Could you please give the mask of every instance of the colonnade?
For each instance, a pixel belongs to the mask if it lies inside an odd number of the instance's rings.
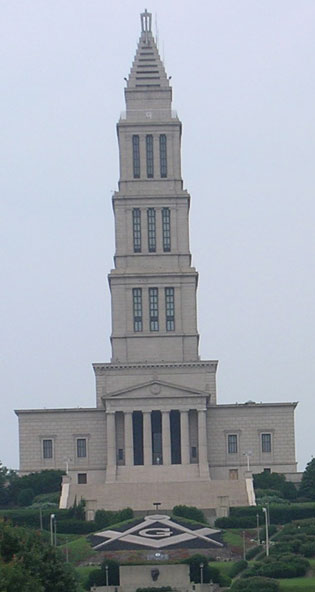
[[[161,452],[156,459],[153,454],[152,419],[151,414],[157,411],[146,410],[139,412],[134,412],[127,410],[122,410],[124,417],[124,442],[123,459],[123,464],[130,467],[136,464],[150,465],[155,464],[161,464],[165,465],[178,464],[186,465],[192,463],[191,452],[189,426],[189,410],[161,410],[159,418],[160,422],[160,433],[158,435],[161,439]],[[107,433],[107,460],[108,466],[114,466],[118,464],[118,455],[117,444],[115,411],[106,411]],[[201,465],[207,465],[208,461],[207,454],[206,409],[197,409],[198,425],[198,440],[196,448],[196,456],[193,462],[197,462]],[[177,413],[178,425],[178,443],[177,460],[174,460],[174,436],[172,444],[172,428],[171,413]],[[141,462],[135,462],[135,444],[134,440],[135,430],[141,430],[140,439],[142,448],[141,453]],[[135,428],[135,413],[142,415],[141,423]]]

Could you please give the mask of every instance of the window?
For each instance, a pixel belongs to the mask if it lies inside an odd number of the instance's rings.
[[[261,436],[261,448],[263,453],[271,453],[271,434],[269,433],[262,433]]]
[[[237,434],[229,434],[228,437],[228,453],[230,454],[234,454],[238,452],[238,445],[237,438]]]
[[[140,151],[139,136],[137,135],[133,135],[132,137],[133,157],[133,177],[136,178],[140,178]]]
[[[230,469],[229,472],[229,479],[232,480],[238,480],[238,469]]]
[[[76,442],[77,446],[77,457],[80,458],[84,458],[87,456],[87,452],[86,439],[84,438],[78,438]]]
[[[153,136],[151,135],[147,135],[146,138],[146,157],[147,177],[149,178],[153,178],[154,174],[154,166],[153,145]]]
[[[134,327],[134,331],[136,332],[140,332],[143,330],[142,321],[142,289],[140,288],[134,288],[133,291],[133,309]]]
[[[165,299],[166,321],[166,331],[174,331],[175,329],[175,311],[174,292],[174,288],[165,288]]]
[[[197,457],[197,448],[196,446],[192,446],[191,449],[191,455],[192,459],[196,459]]]
[[[43,447],[43,458],[46,459],[52,459],[53,457],[53,443],[52,439],[45,439],[42,441]]]
[[[148,230],[148,248],[149,252],[155,252],[156,250],[156,213],[154,208],[150,208],[147,210]]]
[[[167,139],[165,134],[161,134],[159,139],[160,155],[160,174],[162,178],[166,178],[167,176]]]
[[[86,484],[87,482],[87,473],[78,473],[77,477],[78,479],[78,484]]]
[[[266,473],[270,474],[271,472],[271,468],[265,468],[264,467],[263,472]]]
[[[158,308],[158,288],[149,288],[149,299],[150,331],[158,331],[159,329]]]
[[[118,461],[123,461],[124,457],[123,453],[123,449],[121,448],[119,448],[118,451]]]
[[[134,208],[132,212],[133,222],[133,246],[134,252],[141,252],[141,210],[138,208]]]
[[[163,246],[163,251],[166,252],[170,252],[171,248],[171,244],[170,223],[170,209],[168,208],[163,208],[162,211],[162,224]]]

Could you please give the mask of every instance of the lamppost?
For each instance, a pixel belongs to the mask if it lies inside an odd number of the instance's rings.
[[[204,563],[200,563],[200,584],[203,584],[203,578],[204,580],[203,575]]]
[[[51,514],[50,517],[50,539],[52,547],[57,545],[56,528],[56,518],[55,514]]]
[[[257,542],[259,546],[260,544],[260,536],[259,519],[259,515],[257,512],[256,516],[257,524]]]
[[[249,473],[250,469],[250,456],[252,455],[252,451],[248,451],[243,453],[243,456],[245,456],[247,461],[247,470]]]
[[[243,559],[246,560],[246,541],[245,534],[246,534],[244,530],[242,532],[243,548]]]
[[[268,519],[268,512],[266,507],[264,507],[262,508],[265,515],[265,520],[266,538],[266,556],[269,556],[269,536]]]
[[[105,565],[105,585],[108,586],[109,584],[109,566],[107,565]]]

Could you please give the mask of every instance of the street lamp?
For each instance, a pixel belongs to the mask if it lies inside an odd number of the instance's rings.
[[[243,453],[243,456],[245,456],[247,461],[247,470],[249,473],[250,469],[250,456],[252,455],[252,451],[248,451]]]
[[[244,530],[242,531],[243,547],[243,559],[246,560],[246,540],[245,536],[246,534]]]
[[[257,512],[256,516],[257,524],[257,542],[259,546],[260,544],[260,536],[259,519],[259,515]]]
[[[105,568],[105,585],[108,586],[109,584],[109,567],[106,563]]]
[[[268,520],[268,512],[266,507],[264,507],[262,508],[265,515],[265,520],[266,538],[266,556],[269,556],[269,537]]]
[[[56,518],[55,514],[51,514],[50,517],[50,539],[52,547],[57,545],[56,530]]]
[[[200,563],[200,584],[203,584],[203,578],[204,580],[203,575],[204,563]]]

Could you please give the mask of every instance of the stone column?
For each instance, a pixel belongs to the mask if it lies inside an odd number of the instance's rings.
[[[124,412],[124,432],[125,454],[125,465],[130,466],[134,464],[133,436],[132,412]]]
[[[162,411],[162,459],[164,465],[171,465],[171,449],[170,426],[170,411]]]
[[[206,409],[202,410],[198,410],[198,442],[199,464],[200,476],[204,478],[209,478],[209,467],[208,463],[207,442],[206,419]]]
[[[107,441],[107,461],[106,480],[111,481],[115,480],[116,476],[116,433],[115,416],[115,412],[108,411],[110,412],[106,412]]]
[[[189,432],[189,420],[188,411],[184,410],[181,410],[180,413],[181,437],[181,464],[190,464],[190,455]]]
[[[143,447],[144,461],[144,465],[152,465],[152,444],[151,421],[151,412],[145,411],[143,414]]]

